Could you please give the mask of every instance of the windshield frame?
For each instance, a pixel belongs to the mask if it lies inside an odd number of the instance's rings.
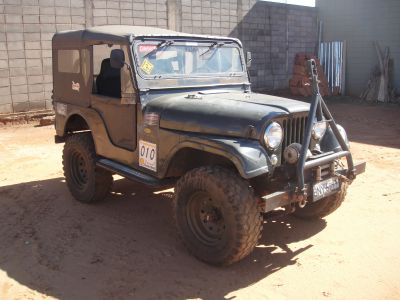
[[[235,39],[223,39],[207,38],[205,39],[192,37],[188,38],[158,37],[142,37],[134,40],[130,48],[132,52],[135,72],[138,78],[145,81],[152,81],[156,80],[161,82],[168,79],[175,80],[185,80],[194,81],[198,79],[225,78],[240,78],[247,77],[247,71],[241,44]],[[141,70],[139,56],[137,49],[141,43],[151,42],[155,45],[166,41],[173,41],[173,44],[167,46],[167,48],[176,45],[181,45],[193,43],[199,46],[209,47],[217,43],[225,43],[220,47],[229,47],[236,48],[238,52],[242,71],[235,72],[201,73],[196,73],[191,75],[187,74],[159,74],[147,75]]]

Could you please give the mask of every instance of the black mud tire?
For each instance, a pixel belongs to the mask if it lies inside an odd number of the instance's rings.
[[[184,175],[177,183],[175,191],[174,206],[174,215],[179,234],[188,250],[200,260],[210,264],[219,266],[232,264],[242,259],[252,252],[261,235],[262,227],[262,217],[258,202],[249,183],[231,171],[220,167],[202,167],[193,170]]]
[[[113,180],[112,174],[109,172],[96,166],[96,153],[92,137],[90,133],[77,133],[68,137],[65,143],[63,151],[63,167],[65,179],[68,187],[71,193],[76,200],[85,203],[93,203],[101,201],[106,198],[110,191],[112,186]]]
[[[323,218],[332,213],[340,207],[344,200],[346,196],[347,190],[347,183],[342,183],[341,190],[337,193],[312,203],[307,203],[304,208],[296,207],[296,209],[293,213],[293,215],[299,218],[304,219],[319,219]]]

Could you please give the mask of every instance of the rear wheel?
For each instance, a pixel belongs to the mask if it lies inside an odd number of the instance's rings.
[[[109,193],[111,189],[113,180],[111,173],[103,169],[96,167],[96,155],[93,140],[90,133],[78,133],[68,137],[64,146],[63,155],[63,164],[64,174],[68,188],[76,200],[86,203],[91,203],[103,200]]]
[[[347,183],[342,183],[341,190],[335,194],[322,199],[316,202],[306,203],[305,207],[301,208],[297,206],[295,211],[293,213],[294,216],[304,219],[319,219],[324,217],[332,213],[341,206],[345,198],[347,191]]]
[[[186,246],[193,255],[205,262],[217,265],[228,265],[240,260],[246,256],[254,249],[261,235],[262,219],[257,200],[247,182],[229,170],[218,167],[202,167],[186,173],[178,182],[176,188],[176,196],[174,202],[174,212],[178,230]]]

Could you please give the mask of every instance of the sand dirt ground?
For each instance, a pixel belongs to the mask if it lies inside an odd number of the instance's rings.
[[[0,128],[0,299],[183,299],[190,298],[213,299],[384,299],[400,299],[400,108],[343,104],[330,105],[338,121],[347,128],[355,158],[368,161],[366,173],[358,177],[349,190],[348,197],[340,209],[324,220],[313,222],[300,221],[290,216],[276,217],[265,221],[261,243],[247,259],[228,268],[215,268],[199,262],[187,253],[178,238],[172,223],[170,205],[173,194],[169,191],[157,191],[123,179],[116,180],[112,195],[104,202],[97,205],[84,205],[73,200],[66,187],[61,170],[61,157],[62,145],[53,143],[53,126],[39,127],[27,125]]]

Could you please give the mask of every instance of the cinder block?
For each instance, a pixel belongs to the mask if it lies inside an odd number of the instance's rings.
[[[70,24],[71,22],[71,16],[56,16],[56,23],[61,24]]]
[[[107,18],[105,17],[95,17],[94,16],[93,21],[94,26],[104,25],[107,24]]]
[[[7,24],[7,32],[24,32],[24,28],[23,24]],[[6,30],[6,26],[5,28],[4,24],[0,24],[0,32],[5,32]]]
[[[71,7],[82,8],[84,7],[84,0],[71,0]]]
[[[145,20],[146,24],[146,26],[156,26],[157,24],[157,20],[153,18],[151,19],[147,19]]]
[[[45,108],[48,109],[54,109],[53,104],[51,99],[51,95],[49,96],[45,95]]]
[[[147,25],[147,21],[155,20],[157,16],[156,12],[154,11],[146,11],[145,14],[146,19],[146,23]]]
[[[133,25],[133,19],[131,18],[126,18],[122,17],[121,20],[121,24],[124,25]]]
[[[19,4],[13,3],[7,3],[10,4],[15,4],[13,5],[5,5],[4,8],[4,13],[9,14],[22,14],[22,8]]]
[[[98,17],[107,16],[107,13],[105,9],[93,9],[93,15],[94,17]]]
[[[56,24],[56,30],[57,32],[61,31],[70,30],[72,29],[72,25],[70,24]]]
[[[121,17],[124,18],[131,18],[132,16],[132,10],[121,10]]]
[[[22,5],[31,5],[29,6],[35,5],[39,5],[39,0],[22,0]]]
[[[146,25],[145,20],[142,18],[134,18],[133,21],[134,21],[134,25],[142,26]]]
[[[10,67],[9,72],[9,76],[21,76],[26,75],[26,71],[25,67],[23,68],[16,68]]]
[[[25,41],[25,49],[41,49],[41,45],[40,41]]]
[[[40,31],[43,32],[50,32],[54,33],[56,31],[56,27],[55,24],[40,24]]]
[[[8,57],[9,59],[20,58],[25,58],[25,51],[23,50],[9,50],[8,53]]]
[[[42,110],[46,108],[46,102],[44,99],[40,101],[31,101],[29,102],[30,108],[31,111],[40,110]]]
[[[40,67],[31,67],[27,68],[27,75],[42,75],[42,68]]]
[[[25,85],[17,85],[13,86],[12,84],[11,89],[11,93],[12,95],[17,94],[27,93],[28,91],[28,87],[25,83]]]
[[[2,77],[4,78],[0,78],[0,87],[9,87],[10,85],[10,79],[7,77]]]
[[[23,27],[24,32],[27,33],[35,33],[40,32],[40,24],[24,24]]]
[[[102,9],[106,8],[106,1],[101,1],[95,0],[97,1],[93,1],[93,7],[96,9],[100,8]]]
[[[15,103],[14,101],[13,105],[13,108],[14,112],[24,112],[29,111],[29,101],[24,101],[26,102],[21,102]]]
[[[0,50],[0,60],[7,60],[9,57],[7,51],[3,50]]]
[[[42,58],[51,58],[52,56],[52,50],[42,50],[41,53]]]
[[[107,16],[110,17],[119,17],[120,15],[120,10],[116,9],[107,9],[106,12]]]
[[[41,32],[40,36],[40,40],[43,41],[51,41],[54,34],[53,32],[48,33],[44,32]]]
[[[54,4],[56,8],[57,7],[70,7],[70,1],[60,0],[55,0]]]
[[[24,24],[38,24],[40,23],[39,16],[40,15],[25,15],[24,14],[23,19]]]
[[[55,22],[55,16],[53,15],[40,15],[40,23],[43,24],[54,24]]]
[[[71,15],[74,16],[85,16],[85,9],[80,8],[76,8],[72,7],[71,10]]]
[[[117,1],[107,0],[107,8],[118,9],[120,8],[120,4],[119,1]]]
[[[35,92],[33,93],[29,93],[29,100],[31,101],[35,101],[44,100],[44,92]]]
[[[40,17],[42,17],[44,15],[49,15],[54,16],[55,12],[55,7],[53,6],[42,6],[44,7],[40,7]],[[60,10],[63,10],[63,8],[60,8]]]
[[[9,66],[11,67],[18,68],[25,67],[25,59],[9,59]]]
[[[19,76],[15,77],[10,77],[11,84],[14,85],[22,85],[27,84],[27,81],[26,76]]]
[[[22,23],[22,15],[16,15],[10,14],[6,14],[5,19],[6,23],[15,23],[17,24]]]
[[[55,3],[54,0],[39,0],[39,5],[42,7],[47,7],[54,6]]]
[[[33,93],[44,92],[44,89],[43,84],[32,84],[28,85],[28,90],[29,94]]]
[[[11,101],[8,102],[10,103],[4,104],[0,104],[0,114],[3,114],[12,113],[13,111],[11,103]]]
[[[21,41],[25,40],[23,38],[23,33],[6,33],[7,39],[7,41],[12,42]]]
[[[9,64],[8,66],[8,61],[7,59],[3,59],[1,60],[0,61],[0,69],[3,69],[8,68]]]
[[[79,16],[72,16],[72,23],[75,24],[85,24],[86,20],[85,22],[85,17]]]
[[[22,10],[24,17],[27,15],[39,15],[39,6],[24,6],[23,5]]]
[[[25,57],[28,58],[41,58],[41,51],[36,49],[37,50],[25,50]]]
[[[0,104],[12,104],[12,97],[10,93],[9,94],[1,95],[0,93]],[[9,86],[4,88],[10,90]],[[3,88],[0,88],[0,92],[1,94],[1,89]]]

